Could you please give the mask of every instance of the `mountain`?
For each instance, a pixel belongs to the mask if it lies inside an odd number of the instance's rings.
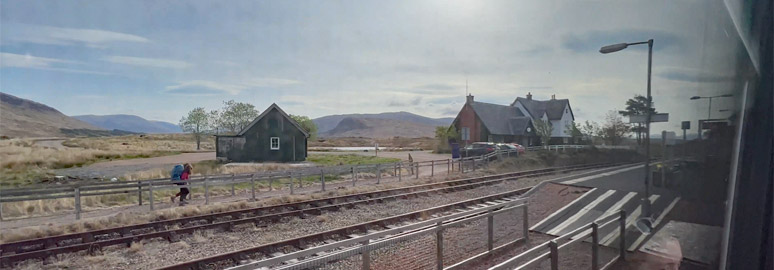
[[[115,115],[84,115],[72,116],[75,118],[101,128],[110,129],[115,129],[141,133],[181,133],[182,131],[179,126],[168,122],[147,120],[138,116],[132,115],[117,114]]]
[[[375,114],[355,114],[331,115],[313,119],[313,122],[318,126],[318,132],[323,133],[334,129],[344,118],[360,118],[383,119],[397,120],[409,123],[413,123],[431,126],[433,127],[438,126],[449,126],[453,120],[453,118],[431,118],[422,116],[407,112],[402,111],[400,112],[390,112]]]
[[[378,118],[356,117],[347,117],[340,120],[338,124],[332,129],[325,132],[320,132],[319,136],[324,138],[339,137],[359,137],[376,138],[407,137],[411,138],[426,137],[431,137],[435,136],[435,129],[436,125],[431,125],[413,122],[405,120],[401,120]]]
[[[0,92],[0,135],[11,137],[43,137],[72,136],[72,133],[67,133],[73,130],[78,130],[82,133],[88,133],[92,131],[99,132],[106,132],[106,131],[87,123],[65,115],[53,108],[40,103],[18,97],[8,94]]]

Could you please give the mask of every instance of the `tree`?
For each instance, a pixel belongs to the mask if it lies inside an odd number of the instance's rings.
[[[639,95],[635,95],[634,98],[630,99],[626,101],[626,109],[618,112],[621,115],[626,116],[641,115],[645,115],[647,108],[647,98],[643,96]],[[644,127],[642,123],[637,123],[637,126],[631,127],[631,131],[635,133],[637,140],[638,145],[641,144],[642,139],[642,133],[646,132]],[[653,102],[651,102],[651,114],[657,113],[654,106]]]
[[[317,135],[318,129],[316,125],[310,118],[306,116],[296,115],[289,115],[292,119],[298,123],[310,136],[310,139],[313,140],[317,138]]]
[[[192,133],[196,140],[197,146],[197,150],[200,150],[200,144],[202,135],[204,135],[207,129],[210,127],[209,116],[203,107],[197,107],[191,111],[185,116],[180,120],[179,125],[184,132]]]
[[[574,143],[578,141],[579,139],[583,137],[583,133],[581,132],[579,128],[574,121],[572,121],[567,124],[565,128],[564,133],[570,136],[571,136],[572,142]]]
[[[220,129],[222,128],[221,117],[219,111],[215,110],[213,110],[209,112],[208,116],[209,120],[210,128],[214,130],[215,134],[218,135],[220,134]]]
[[[612,145],[619,145],[631,130],[628,124],[624,123],[622,117],[618,115],[615,111],[609,111],[605,117],[605,121],[602,126],[598,131],[598,136],[602,138],[606,142]]]
[[[587,121],[583,122],[585,123],[580,127],[580,129],[584,137],[586,137],[589,142],[589,143],[593,144],[594,142],[594,137],[598,134],[599,130],[600,129],[598,124],[592,121]]]
[[[233,100],[225,102],[219,116],[221,127],[231,133],[237,133],[249,125],[259,114],[259,113],[252,104],[246,103],[236,102]]]
[[[454,127],[437,126],[435,130],[436,146],[435,153],[447,153],[451,151],[450,144],[449,146],[451,140],[457,140],[461,137]]]
[[[553,125],[547,120],[537,119],[533,121],[533,124],[535,128],[535,133],[540,137],[542,145],[547,146],[549,145],[549,141],[552,133],[553,131]]]

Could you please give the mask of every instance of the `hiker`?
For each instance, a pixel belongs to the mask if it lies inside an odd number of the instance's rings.
[[[178,185],[187,185],[183,182],[181,182],[189,179],[192,172],[192,166],[189,162],[184,165],[176,165],[172,173],[172,180],[180,180],[175,183]],[[180,205],[187,205],[186,199],[188,194],[190,193],[188,188],[184,187],[181,187],[178,193],[171,197],[171,201],[174,203],[176,198],[180,196]],[[182,170],[179,169],[182,168]]]

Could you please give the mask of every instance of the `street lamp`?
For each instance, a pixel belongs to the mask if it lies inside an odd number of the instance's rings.
[[[651,215],[651,204],[649,199],[650,195],[650,128],[652,104],[651,89],[651,80],[653,39],[649,39],[649,40],[641,42],[615,44],[602,47],[599,51],[600,53],[605,54],[616,52],[625,49],[630,46],[635,45],[648,44],[648,59],[647,96],[646,94],[647,102],[645,125],[646,130],[645,145],[646,156],[645,167],[645,195],[642,201],[643,214],[644,218],[641,218],[637,225],[641,224],[644,226],[637,226],[640,231],[644,233],[650,233],[652,226],[650,219]]]
[[[711,119],[711,109],[712,99],[715,98],[727,97],[731,97],[734,95],[730,94],[722,94],[724,95],[708,96],[709,97],[695,96],[691,97],[690,100],[707,99],[709,99],[708,114],[708,120]]]

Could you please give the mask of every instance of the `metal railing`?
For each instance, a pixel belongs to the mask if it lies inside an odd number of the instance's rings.
[[[371,262],[370,253],[376,250],[394,245],[398,243],[417,239],[421,237],[434,234],[436,243],[436,261],[437,269],[463,269],[468,263],[507,248],[519,242],[528,241],[528,203],[526,197],[514,200],[486,206],[477,209],[453,214],[361,236],[305,249],[295,252],[237,266],[227,269],[232,270],[265,269],[267,267],[279,266],[273,269],[293,270],[298,269],[313,269],[324,265],[330,262],[341,260],[360,255],[362,263],[361,268],[365,270],[370,269]],[[444,249],[443,232],[448,228],[461,226],[485,218],[487,219],[487,251],[480,253],[445,268],[443,254]],[[523,220],[522,225],[522,237],[494,248],[494,216],[522,209]],[[309,259],[304,259],[314,255],[319,255]]]
[[[590,148],[592,146],[588,145],[548,145],[546,146],[536,146],[526,147],[524,148],[528,151],[541,151],[539,150],[557,151],[571,149],[575,150],[580,149]]]
[[[552,270],[559,270],[559,251],[569,245],[585,240],[591,236],[591,254],[592,259],[591,270],[605,269],[609,268],[616,260],[620,259],[625,260],[626,252],[625,237],[626,233],[626,214],[624,210],[608,215],[547,242],[534,247],[516,256],[490,268],[490,270],[532,269],[545,260],[550,260],[550,266]],[[619,226],[619,255],[606,265],[600,268],[599,263],[599,230],[616,222]],[[531,257],[535,257],[521,264],[518,263]]]
[[[420,174],[420,169],[429,168],[431,177],[436,175],[436,168],[445,166],[448,174],[458,170],[463,173],[471,170],[475,171],[477,166],[482,166],[499,157],[506,157],[519,155],[515,149],[498,151],[480,156],[455,159],[436,160],[417,162],[402,162],[357,165],[323,166],[292,169],[288,170],[247,173],[197,176],[185,181],[165,179],[156,179],[135,181],[98,182],[45,186],[41,186],[10,189],[0,189],[0,203],[57,199],[74,199],[75,218],[80,220],[82,209],[82,198],[89,196],[120,195],[129,195],[136,194],[138,205],[143,205],[144,201],[148,202],[150,210],[154,210],[156,199],[153,193],[163,190],[186,188],[199,188],[204,195],[205,203],[209,205],[212,189],[217,186],[230,186],[231,196],[235,195],[236,185],[250,183],[251,199],[256,200],[257,185],[268,185],[268,191],[273,191],[275,186],[288,187],[290,194],[295,194],[295,188],[301,188],[305,185],[313,185],[317,182],[321,191],[326,191],[326,183],[341,178],[349,177],[352,186],[356,186],[358,181],[366,174],[373,174],[376,179],[375,184],[380,184],[383,175],[397,177],[398,181],[402,181],[404,176],[419,178]],[[3,217],[1,206],[0,208],[0,221]],[[312,181],[311,176],[319,180]]]

